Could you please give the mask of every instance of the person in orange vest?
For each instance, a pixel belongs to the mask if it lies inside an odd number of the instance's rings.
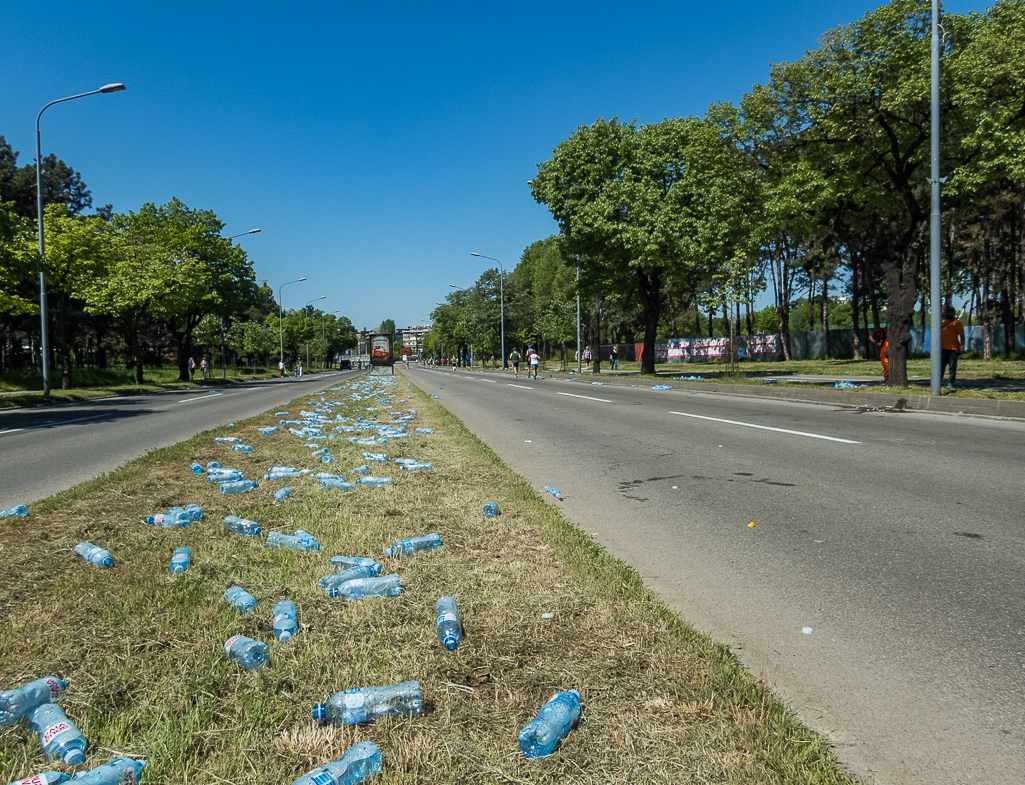
[[[887,351],[888,345],[886,327],[879,327],[869,335],[869,341],[879,347],[879,354],[885,385],[888,380],[888,362]]]
[[[965,333],[963,325],[956,317],[956,311],[953,306],[948,305],[943,309],[941,324],[941,364],[940,381],[941,381],[948,365],[950,369],[949,379],[946,389],[955,390],[957,363],[958,358],[965,350]]]

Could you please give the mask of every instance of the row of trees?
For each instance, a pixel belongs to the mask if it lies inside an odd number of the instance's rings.
[[[801,291],[820,304],[819,325],[827,324],[830,286],[849,295],[854,325],[888,324],[891,383],[906,385],[906,362],[913,312],[928,310],[928,267],[931,6],[929,0],[894,0],[857,21],[830,31],[801,59],[772,66],[766,84],[756,86],[736,104],[716,103],[701,117],[670,118],[649,125],[601,119],[579,128],[555,149],[530,184],[532,196],[549,209],[561,228],[559,237],[530,246],[505,285],[507,328],[519,340],[565,342],[577,292],[586,306],[589,343],[644,337],[644,371],[652,372],[656,337],[703,334],[702,315],[726,317],[724,325],[751,325],[750,303],[767,286],[772,288],[777,329],[788,354],[791,311]],[[968,298],[983,325],[1022,323],[1025,292],[1025,0],[999,0],[985,14],[943,15],[942,66],[943,286],[945,299]],[[495,345],[497,271],[491,270],[468,292],[455,294],[434,313],[438,342],[462,341],[489,348]]]
[[[290,359],[305,350],[320,357],[354,348],[358,340],[350,320],[307,308],[280,316],[270,288],[255,281],[252,264],[243,250],[221,234],[224,225],[211,210],[194,209],[173,198],[164,205],[145,204],[136,212],[116,213],[108,206],[91,215],[82,214],[93,200],[79,173],[51,155],[43,160],[43,184],[45,261],[38,258],[34,165],[17,166],[17,153],[0,138],[0,371],[39,362],[39,271],[46,271],[53,352],[64,389],[71,386],[73,369],[87,364],[105,368],[112,359],[134,369],[136,381],[142,383],[144,361],[159,363],[168,356],[177,364],[180,380],[188,379],[188,358],[220,355],[221,344],[253,364],[277,355],[282,335]]]

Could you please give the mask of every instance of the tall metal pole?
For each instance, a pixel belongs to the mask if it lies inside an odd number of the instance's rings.
[[[471,252],[471,256],[489,259],[495,261],[499,264],[501,272],[500,279],[500,323],[502,364],[503,369],[507,368],[504,337],[504,280],[505,272],[501,261],[493,257],[485,256],[478,253]]]
[[[577,341],[577,373],[580,375],[582,366],[581,364],[582,360],[580,348],[581,340],[581,310],[579,288],[579,280],[580,272],[578,263],[576,270],[577,292],[576,299],[577,331],[576,343]]]
[[[279,329],[280,351],[279,362],[283,368],[283,330],[282,311],[281,290],[286,286],[293,283],[305,281],[305,277],[284,283],[279,288],[279,296],[278,300],[279,304]]]
[[[221,348],[222,380],[226,378],[226,350],[225,345],[224,318],[223,313],[220,318]],[[227,237],[230,246],[230,240],[239,237],[250,234],[260,233],[261,229],[257,228],[250,231]]]
[[[36,180],[37,192],[36,197],[37,215],[38,249],[40,265],[40,313],[41,335],[41,367],[43,379],[43,397],[48,397],[51,391],[50,378],[48,324],[48,309],[45,270],[45,253],[41,174],[41,156],[40,119],[44,111],[55,104],[97,94],[103,94],[123,91],[127,88],[122,83],[112,83],[95,90],[55,100],[47,104],[39,111],[36,121]]]
[[[940,67],[939,0],[932,0],[931,83],[931,127],[930,131],[931,155],[930,277],[931,326],[930,363],[931,393],[938,396],[941,392],[941,317],[942,303],[940,270],[941,226],[940,182]]]

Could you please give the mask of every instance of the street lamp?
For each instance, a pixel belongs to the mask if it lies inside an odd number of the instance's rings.
[[[470,256],[489,259],[498,263],[501,269],[500,282],[500,320],[501,342],[501,349],[503,369],[507,368],[506,359],[504,337],[504,275],[505,277],[504,267],[500,261],[494,257],[486,256],[477,253],[471,252]]]
[[[326,299],[326,296],[320,296],[322,297],[315,298],[304,305],[304,316],[305,314],[305,309],[308,308],[311,303],[324,299]],[[308,368],[310,367],[309,352],[309,340],[306,341],[307,367]]]
[[[284,283],[279,287],[279,296],[278,300],[279,304],[279,330],[280,350],[279,363],[283,373],[284,364],[283,359],[283,337],[282,314],[282,310],[281,291],[285,286],[293,283],[305,281],[307,277],[302,277],[302,278]]]
[[[226,354],[224,328],[224,317],[222,313],[220,320],[221,344],[222,379],[226,379]],[[230,236],[226,239],[230,244],[230,240],[243,236],[251,234],[260,233],[262,229],[256,228],[243,233]]]
[[[55,100],[45,105],[38,113],[36,123],[36,179],[37,191],[36,198],[37,214],[38,248],[41,266],[40,273],[40,304],[43,392],[45,397],[50,396],[50,382],[47,293],[46,291],[44,229],[41,180],[41,156],[40,119],[44,111],[55,104],[97,94],[113,93],[125,90],[125,85],[120,83],[112,83],[95,90]]]

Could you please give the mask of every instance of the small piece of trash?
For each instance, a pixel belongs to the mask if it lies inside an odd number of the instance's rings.
[[[721,448],[724,446],[721,444],[719,444],[718,447]]]
[[[593,537],[597,537],[598,535],[598,533],[596,532],[594,532],[590,535]]]
[[[674,485],[673,487],[672,485],[672,489],[678,489],[678,486]]]
[[[525,443],[532,443],[532,440],[525,440]]]
[[[817,544],[821,544],[825,542],[822,540],[813,540],[813,543]]]
[[[802,633],[809,635],[813,633],[813,629],[814,628],[805,626],[806,627],[802,627]]]
[[[541,618],[544,619],[550,619],[554,618],[554,613],[545,613],[541,614]],[[811,628],[807,628],[805,629],[809,629]]]
[[[752,522],[748,524],[748,528],[754,528],[755,526],[755,522]]]

